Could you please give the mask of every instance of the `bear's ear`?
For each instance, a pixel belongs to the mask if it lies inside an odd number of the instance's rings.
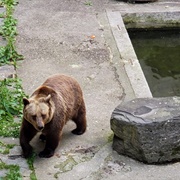
[[[23,102],[24,106],[28,105],[30,103],[28,99],[27,98],[23,98]]]
[[[51,94],[48,95],[48,96],[44,98],[45,102],[49,103],[50,97],[51,99]]]

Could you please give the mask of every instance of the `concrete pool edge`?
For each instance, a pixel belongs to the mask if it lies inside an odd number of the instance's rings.
[[[116,11],[112,12],[113,11],[106,10],[107,15],[111,29],[113,35],[120,55],[120,61],[122,61],[127,75],[136,98],[145,98],[143,97],[151,98],[152,94],[149,87],[143,72],[136,55],[130,39],[129,37],[120,12]]]

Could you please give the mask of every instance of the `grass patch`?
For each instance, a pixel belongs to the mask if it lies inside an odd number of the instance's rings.
[[[0,162],[0,170],[4,169],[8,170],[8,171],[4,177],[0,177],[1,180],[22,180],[22,177],[20,173],[20,169],[19,166],[15,165],[8,165],[1,161]]]
[[[33,165],[35,157],[36,157],[36,153],[33,153],[31,157],[27,159],[27,163],[29,167],[30,171],[31,169],[30,180],[37,180],[37,178],[35,172],[34,165]]]
[[[3,154],[9,154],[10,149],[11,149],[16,145],[14,144],[9,144],[3,143],[1,140],[0,143],[0,153]]]
[[[6,79],[2,81],[0,81],[0,127],[1,131],[0,132],[0,136],[9,137],[18,137],[19,135],[20,124],[21,124],[22,112],[23,107],[22,98],[25,97],[25,94],[23,90],[21,85],[21,81],[17,78],[14,78],[10,79]],[[17,122],[14,121],[14,119],[17,119]]]
[[[18,137],[19,135],[20,121],[15,123],[14,119],[18,119],[21,118],[22,114],[22,99],[25,95],[22,89],[21,83],[19,79],[17,78],[13,78],[15,79],[7,79],[0,81],[0,136],[8,137],[12,136],[14,137]],[[0,0],[0,6],[4,7],[6,9],[5,10],[0,16],[3,20],[3,24],[0,28],[0,35],[4,38],[6,42],[6,46],[0,46],[0,66],[4,65],[5,64],[13,64],[15,68],[16,66],[16,61],[21,58],[22,58],[22,56],[18,54],[15,48],[15,36],[17,35],[16,28],[17,20],[13,18],[13,14],[15,5],[17,4],[17,0]]]
[[[16,28],[17,22],[18,21],[14,18],[13,17],[14,8],[17,3],[17,1],[15,0],[0,0],[0,6],[4,6],[6,10],[2,15],[0,16],[4,18],[3,24],[0,28],[0,35],[7,41],[6,46],[0,46],[0,65],[9,64],[13,64],[15,67],[16,65],[16,61],[24,58],[23,57],[23,56],[18,54],[15,47],[15,37],[17,34]]]
[[[13,78],[11,79],[7,79],[0,81],[0,136],[9,137],[19,137],[19,131],[21,123],[23,106],[22,99],[25,95],[21,84],[21,80],[17,78]],[[23,59],[23,56],[19,55],[16,50],[15,43],[17,33],[16,29],[17,21],[13,16],[14,9],[17,4],[17,0],[0,0],[0,7],[5,7],[5,13],[0,14],[0,18],[4,18],[3,24],[0,28],[0,34],[4,39],[7,45],[3,46],[0,46],[0,66],[7,64],[12,64],[16,69],[16,64],[17,60]],[[8,165],[0,160],[0,170],[4,169],[8,170],[5,177],[0,177],[0,180],[21,180],[22,178],[20,171],[20,167],[17,165]],[[27,162],[31,171],[30,178],[32,180],[37,180],[33,164],[35,156],[34,154],[32,157],[27,160]],[[0,153],[5,154],[9,154],[9,149],[13,147],[13,145],[4,144],[4,143],[0,141]]]

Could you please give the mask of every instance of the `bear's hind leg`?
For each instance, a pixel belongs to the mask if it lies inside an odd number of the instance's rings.
[[[77,128],[72,131],[73,134],[79,135],[83,134],[86,130],[86,125],[87,127],[86,122],[86,112],[85,105],[84,101],[83,101],[78,111],[77,116],[72,118],[72,119],[76,124]]]

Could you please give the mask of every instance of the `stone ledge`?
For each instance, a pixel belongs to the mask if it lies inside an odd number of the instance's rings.
[[[124,64],[123,66],[129,80],[131,86],[133,90],[135,97],[139,98],[152,97],[152,94],[149,87],[144,75],[144,74],[138,60],[131,42],[128,35],[127,31],[122,18],[120,12],[116,12],[108,10],[106,12],[113,35],[115,39],[118,50],[121,58],[120,61]]]
[[[123,104],[119,106],[113,111],[111,119],[111,128],[115,134],[113,142],[113,149],[117,151],[118,153],[129,156],[140,161],[147,163],[161,163],[175,161],[180,159],[180,97],[169,97],[167,98],[146,98],[136,99]]]

